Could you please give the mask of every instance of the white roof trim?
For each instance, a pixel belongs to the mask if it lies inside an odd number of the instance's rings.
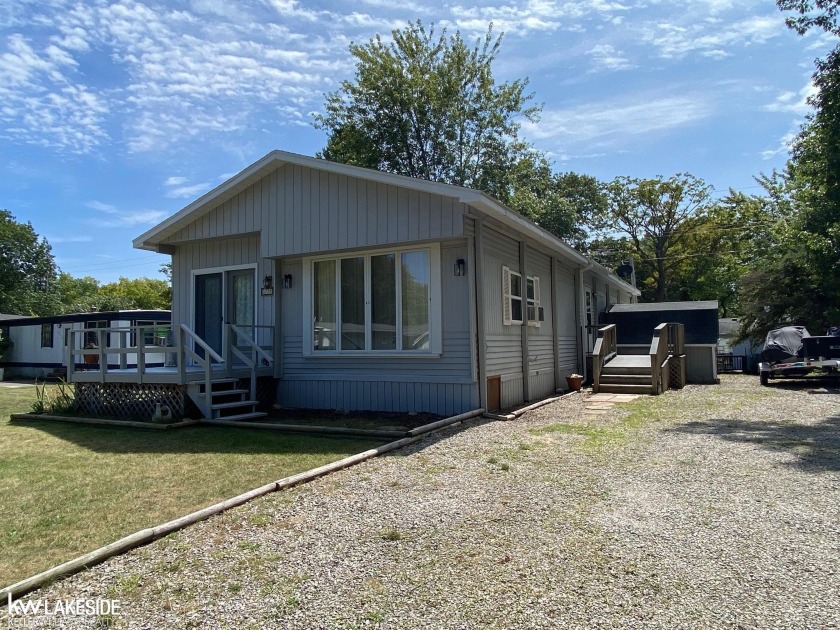
[[[287,163],[333,173],[421,191],[457,199],[461,202],[481,210],[506,225],[557,252],[578,265],[584,266],[611,283],[637,296],[641,293],[620,279],[606,268],[581,254],[525,217],[513,211],[483,192],[463,187],[368,169],[282,151],[274,150],[162,222],[133,240],[133,248],[159,251],[163,241],[186,225],[202,216],[267,174]]]

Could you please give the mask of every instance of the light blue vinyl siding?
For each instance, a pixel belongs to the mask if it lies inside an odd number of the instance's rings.
[[[463,236],[465,205],[449,197],[400,188],[394,186],[287,164],[267,175],[243,191],[169,237],[166,242],[170,244],[258,232],[262,234],[260,255],[264,257],[278,257],[365,247],[373,247]]]
[[[502,267],[506,266],[513,271],[519,272],[519,243],[495,230],[485,226],[482,235],[483,242],[482,263],[484,304],[483,309],[486,332],[486,372],[488,376],[501,375],[501,403],[503,408],[521,403],[524,399],[521,325],[504,325],[503,310]]]
[[[556,294],[554,302],[556,306],[558,366],[562,383],[564,377],[579,371],[578,360],[578,331],[575,312],[577,301],[575,291],[574,271],[555,261],[555,290]]]
[[[544,321],[538,326],[528,326],[528,351],[529,393],[531,400],[536,400],[554,394],[556,389],[554,375],[553,333],[552,324],[553,312],[552,301],[551,268],[552,261],[550,257],[542,253],[529,248],[526,254],[527,276],[537,277],[540,281],[541,297],[541,302],[544,312]]]

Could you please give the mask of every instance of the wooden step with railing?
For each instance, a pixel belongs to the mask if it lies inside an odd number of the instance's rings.
[[[618,353],[617,336],[615,324],[599,329],[599,337],[594,349],[592,358],[593,374],[593,392],[598,393],[618,393],[659,394],[670,388],[683,388],[685,381],[684,325],[677,323],[662,323],[654,329],[649,353],[640,355],[622,355]]]

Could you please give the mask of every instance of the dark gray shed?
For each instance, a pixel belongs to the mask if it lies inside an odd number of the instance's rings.
[[[606,324],[615,324],[619,353],[636,353],[643,354],[648,351],[655,327],[662,323],[682,323],[685,328],[686,360],[688,382],[699,383],[713,383],[717,381],[717,346],[719,325],[717,301],[687,301],[681,302],[646,303],[636,304],[617,304],[610,307],[605,317]]]

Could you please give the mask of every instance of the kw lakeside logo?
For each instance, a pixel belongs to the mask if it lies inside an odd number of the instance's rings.
[[[24,621],[36,618],[47,620],[55,620],[61,617],[113,617],[120,616],[121,601],[117,600],[98,598],[92,599],[78,598],[54,600],[38,599],[25,601],[21,600],[13,600],[12,594],[8,593],[7,614],[9,622],[9,628],[20,627],[30,627]]]

